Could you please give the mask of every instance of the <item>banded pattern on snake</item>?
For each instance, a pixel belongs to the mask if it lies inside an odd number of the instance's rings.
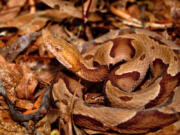
[[[76,81],[61,73],[58,74],[55,83],[54,82],[53,95],[54,99],[59,101],[55,104],[61,109],[62,113],[66,113],[69,105],[71,104],[71,99],[74,98],[74,103],[72,111],[72,118],[75,124],[81,127],[101,131],[112,131],[122,133],[145,133],[150,131],[170,124],[178,120],[177,116],[180,112],[180,89],[179,85],[180,81],[180,60],[178,57],[178,53],[179,47],[172,42],[165,39],[156,33],[140,29],[126,29],[113,31],[103,36],[85,44],[83,49],[80,53],[76,47],[60,38],[52,35],[48,29],[42,31],[45,48],[52,53],[61,64],[78,76],[83,79],[92,82],[100,82],[104,81],[104,90],[106,105],[96,105],[87,103],[83,100],[84,86]],[[143,78],[149,78],[146,80]]]

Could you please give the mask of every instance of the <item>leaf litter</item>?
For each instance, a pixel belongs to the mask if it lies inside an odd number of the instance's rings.
[[[91,0],[72,1],[64,0],[8,0],[2,0],[0,3],[0,85],[0,92],[2,96],[0,96],[0,134],[19,135],[29,134],[46,135],[64,135],[70,135],[101,134],[107,135],[116,133],[101,132],[77,127],[71,118],[71,112],[73,109],[73,97],[70,105],[66,109],[62,104],[58,104],[58,99],[51,97],[53,84],[56,80],[56,74],[60,71],[64,73],[60,75],[68,80],[72,88],[77,87],[75,94],[80,94],[78,89],[83,89],[85,86],[88,91],[86,96],[95,94],[97,96],[98,86],[84,81],[70,73],[58,61],[55,57],[55,54],[44,46],[45,43],[43,39],[42,31],[48,29],[54,37],[65,40],[72,44],[81,52],[89,48],[83,43],[96,38],[112,30],[117,29],[131,27],[145,28],[156,32],[173,41],[180,46],[180,4],[178,0],[171,1],[167,0],[160,1],[156,0],[151,1],[149,0],[117,0],[119,1]],[[179,122],[147,135],[172,134],[178,134],[180,129]],[[78,80],[78,85],[74,81],[68,78],[63,74],[70,74],[74,80]],[[53,93],[60,94],[57,89]],[[84,86],[79,86],[81,82]]]

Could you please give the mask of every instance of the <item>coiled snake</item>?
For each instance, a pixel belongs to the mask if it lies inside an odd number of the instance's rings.
[[[178,53],[179,47],[172,42],[165,39],[156,33],[140,29],[126,29],[113,31],[105,35],[90,42],[86,43],[81,53],[74,46],[60,38],[53,36],[48,29],[42,31],[45,48],[52,53],[61,64],[81,78],[91,82],[99,82],[104,81],[104,92],[107,103],[106,105],[95,105],[86,103],[83,99],[84,87],[79,83],[69,77],[68,77],[59,72],[58,78],[54,84],[53,93],[54,100],[58,100],[57,105],[62,111],[69,105],[75,91],[76,91],[76,95],[74,98],[74,104],[72,112],[72,117],[75,124],[81,127],[101,131],[113,131],[121,133],[145,133],[153,129],[160,128],[170,124],[178,120],[177,116],[180,112],[180,89],[179,85],[180,75],[180,60],[178,57]],[[143,78],[148,78],[146,82]],[[150,72],[149,78],[147,72]],[[93,66],[95,62],[97,66]],[[117,63],[123,63],[118,65]],[[115,68],[109,68],[115,66]]]

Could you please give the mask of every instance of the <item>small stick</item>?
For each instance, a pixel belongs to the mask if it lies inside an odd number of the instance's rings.
[[[30,7],[30,13],[33,14],[36,12],[35,1],[33,0],[28,0]]]
[[[126,12],[120,9],[115,8],[115,3],[111,5],[110,4],[110,9],[112,13],[120,17],[121,17],[126,20],[130,22],[137,23],[137,24],[141,24],[141,23],[138,19],[134,18],[131,16]]]
[[[84,0],[82,0],[82,13],[83,23],[84,33],[85,31],[86,25],[85,24],[87,23],[88,19],[87,20],[89,12],[92,1],[93,0],[89,0],[91,1],[89,2],[86,12],[84,9]]]

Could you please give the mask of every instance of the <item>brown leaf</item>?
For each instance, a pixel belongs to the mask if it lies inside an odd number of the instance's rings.
[[[24,99],[32,98],[33,94],[38,82],[37,81],[35,78],[34,74],[31,71],[27,66],[22,65],[22,70],[23,76],[20,81],[18,85],[15,89],[16,93],[18,98],[26,98]]]
[[[16,17],[19,12],[21,7],[25,4],[26,0],[20,0],[22,1],[16,0],[9,0],[7,3],[6,7],[2,10],[0,12],[0,16],[1,20],[0,18],[0,23],[4,22],[8,22],[6,21],[11,20],[15,17]]]
[[[9,37],[4,36],[4,38],[7,38],[7,41],[5,41],[6,45],[7,46],[12,44],[17,40],[18,40],[19,37],[16,33],[15,35],[7,36]]]
[[[35,56],[21,55],[20,57],[16,59],[16,63],[20,64],[21,65],[25,65],[30,68],[33,72],[33,75],[34,73],[36,79],[40,82],[44,83],[48,83],[49,84],[51,80],[55,77],[55,74],[61,69],[60,65],[59,67],[55,65],[51,62],[51,59],[46,56],[46,57]]]
[[[55,9],[46,9],[48,10],[39,11],[34,14],[26,13],[22,15],[18,16],[14,19],[9,21],[3,22],[5,23],[0,24],[0,28],[9,27],[15,27],[19,29],[21,29],[21,31],[25,30],[25,28],[28,28],[30,32],[30,28],[27,27],[29,26],[33,27],[33,29],[37,30],[37,28],[42,28],[47,21],[50,20],[61,21],[66,18],[70,16],[69,14],[68,16],[68,14],[64,12],[60,12],[59,10]],[[20,32],[21,34],[23,33],[21,32]],[[34,23],[34,27],[33,25]],[[35,32],[34,30],[33,32]]]
[[[51,128],[51,124],[55,122],[59,116],[59,110],[55,109],[50,109],[49,111],[43,119],[38,122],[35,126],[36,126],[36,130],[37,134],[44,135],[50,135]]]
[[[5,44],[1,39],[0,41],[0,48],[4,47],[5,45]]]
[[[0,23],[3,23],[7,21],[11,20],[16,17],[19,11],[20,11],[20,7],[13,7],[15,8],[5,9],[1,11],[0,10],[0,14],[1,20],[0,18]]]
[[[8,27],[14,27],[19,28],[31,21],[35,16],[35,14],[28,14],[30,13],[19,16],[14,19],[10,21],[5,21],[7,22],[0,25],[1,28]]]
[[[60,3],[60,1],[63,2],[60,0],[41,0],[42,2],[46,4],[52,8],[56,8],[54,7]]]
[[[34,18],[29,22],[21,27],[20,28],[18,33],[21,35],[28,34],[35,32],[39,30],[47,24],[45,23],[49,20],[48,19],[40,17],[36,17]]]
[[[34,91],[37,84],[37,81],[31,71],[27,66],[21,65],[13,64],[6,62],[6,61],[1,55],[0,57],[0,71],[1,69],[0,75],[0,79],[2,80],[4,87],[5,87],[8,94],[8,96],[12,101],[13,103],[16,99],[16,95],[17,93],[18,97],[23,98],[27,98],[32,97],[32,95]],[[15,93],[16,91],[16,94]]]
[[[27,110],[32,108],[33,107],[33,103],[29,100],[22,99],[24,100],[20,99],[17,99],[16,102],[16,107],[26,109]]]
[[[81,10],[78,10],[74,5],[74,3],[66,1],[62,1],[54,0],[50,2],[49,0],[43,0],[43,2],[46,2],[44,3],[52,7],[53,8],[58,8],[60,12],[63,12],[68,14],[74,17],[76,17],[81,18],[82,16]]]
[[[75,94],[76,91],[76,95],[81,98],[82,98],[82,93],[84,90],[84,86],[83,86],[77,81],[67,76],[62,73],[59,72],[57,76],[57,78],[58,82],[54,84],[53,91],[53,97],[55,101],[63,101],[61,102],[57,102],[56,106],[57,105],[58,106],[60,113],[59,126],[61,131],[62,130],[65,134],[70,135],[72,135],[72,129],[71,112],[71,101],[67,100],[69,98],[63,98],[64,93],[68,97],[70,96],[72,100],[73,96],[68,93],[67,94],[67,87],[69,88],[68,90]],[[77,98],[76,96],[73,98]],[[63,81],[64,80],[66,81]]]
[[[4,110],[0,110],[0,134],[3,135],[24,135],[26,130],[23,126],[21,126],[17,123],[12,120],[10,116],[9,111]]]
[[[180,2],[177,2],[176,5],[171,8],[171,15],[173,19],[175,25],[180,26]]]
[[[17,40],[13,43],[12,44],[2,48],[0,48],[0,54],[5,57],[8,62],[12,62],[17,56],[17,55],[30,45],[31,42],[37,38],[38,35],[39,37],[40,33],[41,32],[35,32],[33,33],[27,34],[22,36]]]
[[[64,12],[62,12],[56,9],[49,9],[51,10],[46,10],[38,12],[37,11],[37,15],[41,17],[48,18],[49,20],[53,20],[59,22],[60,22],[68,17],[70,17],[70,15]]]
[[[48,83],[52,82],[50,81],[54,79],[52,78],[54,78],[56,74],[58,69],[55,68],[53,69],[42,70],[42,71],[36,73],[36,78],[40,81],[47,83]]]
[[[21,7],[25,4],[27,0],[20,0],[22,1],[16,0],[8,0],[7,6],[10,7],[19,7],[17,6]]]
[[[97,10],[97,6],[99,1],[95,0],[92,0],[92,2],[90,6],[89,12],[95,12]],[[90,0],[87,0],[84,4],[84,11],[87,11],[88,6],[90,2]]]
[[[15,93],[14,89],[19,81],[21,79],[22,75],[20,71],[21,70],[20,66],[19,66],[15,64],[11,64],[9,63],[0,55],[0,80],[2,81],[5,88],[7,92],[8,93],[14,97],[15,97]],[[10,97],[11,98],[11,96]]]
[[[141,18],[141,13],[137,5],[136,6],[135,4],[131,6],[127,9],[129,14],[133,17],[139,19]]]
[[[74,3],[66,1],[60,1],[56,0],[52,1],[47,0],[43,0],[43,2],[53,8],[55,8],[59,9],[59,14],[66,14],[73,17],[82,19],[82,13],[81,9],[76,8],[74,5]],[[102,18],[98,15],[94,13],[93,14],[89,14],[88,19],[88,21],[94,21],[92,22],[100,21]]]
[[[39,55],[42,57],[54,58],[53,54],[46,50],[46,48],[44,46],[44,42],[42,36],[38,38],[35,43],[36,44],[39,46]]]

